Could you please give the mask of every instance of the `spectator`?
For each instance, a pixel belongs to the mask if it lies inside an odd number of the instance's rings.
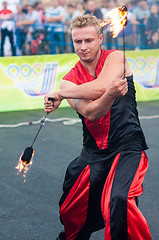
[[[87,9],[85,13],[86,14],[91,14],[97,17],[97,18],[101,23],[103,20],[103,15],[100,9],[98,8],[97,7],[96,2],[92,0],[88,0],[87,5]]]
[[[65,11],[63,7],[61,6],[59,6],[59,2],[56,0],[52,0],[52,7],[48,8],[45,13],[46,24],[50,24],[48,25],[52,27],[47,29],[49,31],[53,30],[53,36],[55,43],[55,48],[54,52],[59,53],[63,53],[64,51],[64,36],[63,23],[65,15]]]
[[[145,25],[147,22],[148,16],[149,18],[150,12],[149,7],[146,1],[145,0],[141,0],[137,3],[137,7],[134,9],[132,19],[131,17],[131,22],[133,25],[133,33],[135,34],[137,30],[138,30],[139,30],[140,42],[139,44],[141,49],[143,49],[147,47],[147,37],[145,31]],[[136,26],[138,26],[138,29],[137,28]]]
[[[159,49],[159,33],[157,32],[152,32],[151,35],[150,39],[148,43],[148,48],[151,49]]]
[[[22,11],[22,7],[21,5],[17,5],[17,12],[15,16],[17,31],[18,41],[19,49],[21,50],[25,42],[27,31],[27,30],[24,24],[23,23],[26,19],[26,14]]]
[[[78,2],[76,6],[76,9],[80,11],[80,12],[82,16],[85,12],[84,4],[82,2]]]
[[[35,8],[38,13],[39,13],[41,20],[42,24],[44,24],[45,18],[45,16],[44,11],[42,7],[42,3],[40,2],[36,2],[35,4]]]
[[[66,50],[65,48],[66,52],[74,52],[73,44],[70,32],[70,25],[72,21],[72,19],[73,19],[78,16],[81,15],[82,15],[80,11],[76,9],[75,5],[71,4],[68,4],[67,9],[68,14],[67,15],[65,18],[64,22],[65,36]]]
[[[150,9],[150,15],[147,20],[146,28],[146,32],[148,35],[149,37],[151,34],[151,32],[158,32],[159,30],[159,17],[158,12],[159,14],[158,6],[154,4],[153,4]]]
[[[4,45],[6,37],[8,36],[11,45],[12,55],[12,56],[16,56],[16,49],[14,43],[14,28],[15,24],[13,18],[14,20],[14,16],[12,11],[7,8],[8,5],[6,1],[4,1],[3,4],[3,10],[0,11],[0,20],[2,20],[1,25],[1,56],[4,56]]]
[[[75,5],[71,4],[68,4],[67,9],[68,14],[67,15],[64,20],[65,25],[66,24],[69,24],[69,26],[73,18],[75,18],[77,16],[82,15],[80,11],[76,9]]]
[[[23,54],[30,55],[31,53],[31,42],[33,38],[38,37],[38,36],[42,30],[42,24],[40,16],[36,10],[34,9],[34,5],[28,5],[28,12],[26,16],[26,18],[21,24],[27,27],[27,33],[25,45],[25,53]]]
[[[28,13],[28,9],[29,1],[27,0],[23,0],[22,5],[22,10],[26,15]]]

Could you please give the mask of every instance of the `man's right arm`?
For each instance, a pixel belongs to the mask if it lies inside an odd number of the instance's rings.
[[[104,116],[110,108],[114,102],[117,97],[120,97],[125,95],[128,89],[127,88],[127,84],[121,84],[121,81],[117,82],[116,83],[116,84],[111,86],[104,94],[97,99],[95,100],[88,100],[80,98],[79,97],[78,99],[76,94],[76,98],[67,98],[68,103],[70,104],[72,108],[85,117],[91,121],[94,121]],[[45,96],[45,111],[48,113],[55,110],[60,104],[61,100],[62,101],[63,97],[59,95],[59,92],[55,92],[55,93]],[[71,90],[72,88],[78,86],[73,83],[68,81],[63,81],[62,85],[61,86],[61,92],[66,90],[68,89],[71,94],[70,88]],[[48,101],[49,97],[55,98],[54,99],[54,101],[50,102]],[[74,92],[72,92],[72,97],[74,94]]]

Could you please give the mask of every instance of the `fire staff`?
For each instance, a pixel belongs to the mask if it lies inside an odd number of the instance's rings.
[[[103,38],[99,24],[95,16],[88,15],[76,17],[72,22],[71,29],[73,42],[76,54],[79,56],[80,60],[70,72],[63,77],[61,84],[61,89],[57,92],[44,96],[45,111],[49,113],[55,110],[60,104],[62,99],[66,98],[71,106],[78,114],[82,121],[83,127],[83,147],[79,157],[73,160],[69,165],[67,169],[63,187],[63,193],[59,202],[61,223],[64,225],[64,229],[56,239],[77,240],[88,240],[93,232],[105,227],[105,240],[150,240],[151,236],[147,222],[145,218],[138,208],[138,198],[143,192],[142,184],[148,167],[148,159],[144,150],[148,149],[145,139],[138,117],[135,96],[135,90],[133,80],[133,75],[126,61],[125,64],[125,74],[126,78],[123,78],[123,53],[117,50],[102,50],[101,47]],[[55,100],[49,101],[50,96]]]

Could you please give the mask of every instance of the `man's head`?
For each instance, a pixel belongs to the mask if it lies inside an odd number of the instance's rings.
[[[72,4],[68,4],[67,9],[69,15],[72,15],[74,13],[75,9],[74,5]]]
[[[87,8],[90,12],[91,13],[93,14],[97,8],[96,2],[92,0],[88,0],[87,4]]]
[[[95,16],[87,14],[85,15],[79,16],[73,19],[70,27],[71,29],[71,33],[74,28],[79,28],[79,29],[81,28],[93,26],[96,30],[98,35],[101,35],[101,27],[100,27],[98,19]]]
[[[59,5],[59,1],[57,0],[52,0],[52,7],[56,9]]]
[[[3,1],[3,5],[4,9],[7,9],[8,4],[7,1]]]
[[[34,5],[29,4],[27,7],[28,13],[32,13],[34,10]]]
[[[139,8],[141,8],[143,10],[147,10],[148,9],[148,5],[146,1],[144,0],[140,0],[138,3]]]
[[[100,28],[98,19],[95,16],[87,14],[86,15],[82,15],[77,17],[72,20],[71,26],[71,30],[73,42],[75,50],[75,51],[82,61],[87,62],[92,62],[100,52],[101,47],[103,38],[103,36],[101,33],[101,28]]]
[[[155,4],[152,5],[150,10],[152,14],[157,15],[159,11],[158,6]]]
[[[22,7],[19,3],[16,7],[17,9],[17,13],[22,13]]]

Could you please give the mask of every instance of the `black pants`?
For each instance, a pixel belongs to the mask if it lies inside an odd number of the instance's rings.
[[[134,240],[151,240],[148,224],[137,206],[135,199],[143,193],[142,184],[148,165],[148,160],[144,151],[135,149],[124,149],[120,152],[116,151],[106,154],[100,154],[90,153],[84,148],[80,156],[71,162],[67,170],[63,187],[63,194],[60,201],[60,213],[61,221],[64,225],[65,230],[66,240],[86,240],[90,239],[90,234],[105,227],[105,240],[125,240],[129,239]]]
[[[12,56],[16,56],[16,50],[14,44],[14,42],[13,31],[9,31],[8,29],[1,29],[1,56],[4,56],[4,45],[6,36],[10,37],[9,38],[10,44],[11,44]]]

